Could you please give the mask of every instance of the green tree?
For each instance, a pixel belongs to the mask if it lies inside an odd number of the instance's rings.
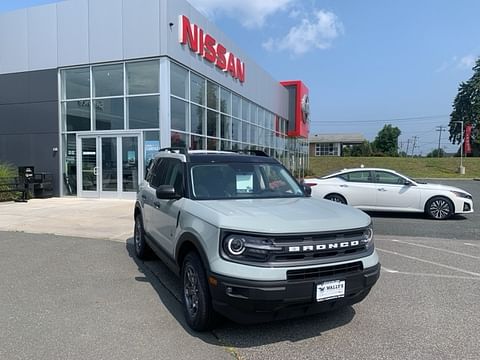
[[[373,143],[374,152],[377,152],[389,156],[398,156],[398,139],[401,133],[400,129],[389,124],[388,125],[384,125],[383,129],[380,130],[375,139]]]
[[[441,149],[435,149],[428,153],[427,156],[428,157],[445,157],[445,152],[444,150],[440,148]]]
[[[346,156],[357,156],[363,157],[372,156],[372,148],[370,143],[366,140],[364,140],[361,144],[350,146],[348,154],[343,153]]]
[[[453,144],[460,144],[462,139],[461,129],[462,127],[459,122],[463,123],[464,127],[469,124],[473,126],[471,139],[471,143],[474,156],[480,156],[480,58],[478,58],[474,67],[473,68],[474,73],[470,79],[460,84],[458,91],[453,103],[453,110],[450,116],[449,131],[450,134],[449,139]]]

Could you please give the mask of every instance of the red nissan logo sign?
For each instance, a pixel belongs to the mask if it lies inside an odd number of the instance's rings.
[[[196,53],[215,65],[220,69],[226,72],[229,72],[232,77],[243,83],[245,80],[245,63],[243,62],[232,53],[227,51],[227,49],[221,44],[216,41],[211,35],[204,33],[203,29],[199,27],[195,24],[191,24],[189,19],[185,15],[180,15],[179,20],[179,40],[182,45],[188,44],[191,51]]]

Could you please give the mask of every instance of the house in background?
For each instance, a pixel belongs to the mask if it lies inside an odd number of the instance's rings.
[[[366,140],[362,134],[356,133],[346,133],[342,134],[317,134],[309,136],[309,156],[342,156],[342,151],[345,146],[349,146],[362,144]]]

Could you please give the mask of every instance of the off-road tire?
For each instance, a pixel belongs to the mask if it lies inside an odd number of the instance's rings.
[[[188,324],[193,330],[200,331],[204,331],[212,329],[216,321],[217,315],[213,309],[211,297],[204,267],[200,258],[196,252],[190,252],[184,258],[181,275],[182,282],[183,304],[185,318]]]

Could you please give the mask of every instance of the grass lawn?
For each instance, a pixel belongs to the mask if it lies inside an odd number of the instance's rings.
[[[362,164],[366,167],[375,167],[391,169],[399,172],[413,178],[452,178],[463,179],[480,178],[480,158],[463,158],[463,165],[465,168],[465,175],[459,175],[458,170],[460,163],[460,158],[423,158],[367,157],[327,157],[310,157],[310,171],[316,176],[322,176],[337,170],[348,168],[360,167]]]

